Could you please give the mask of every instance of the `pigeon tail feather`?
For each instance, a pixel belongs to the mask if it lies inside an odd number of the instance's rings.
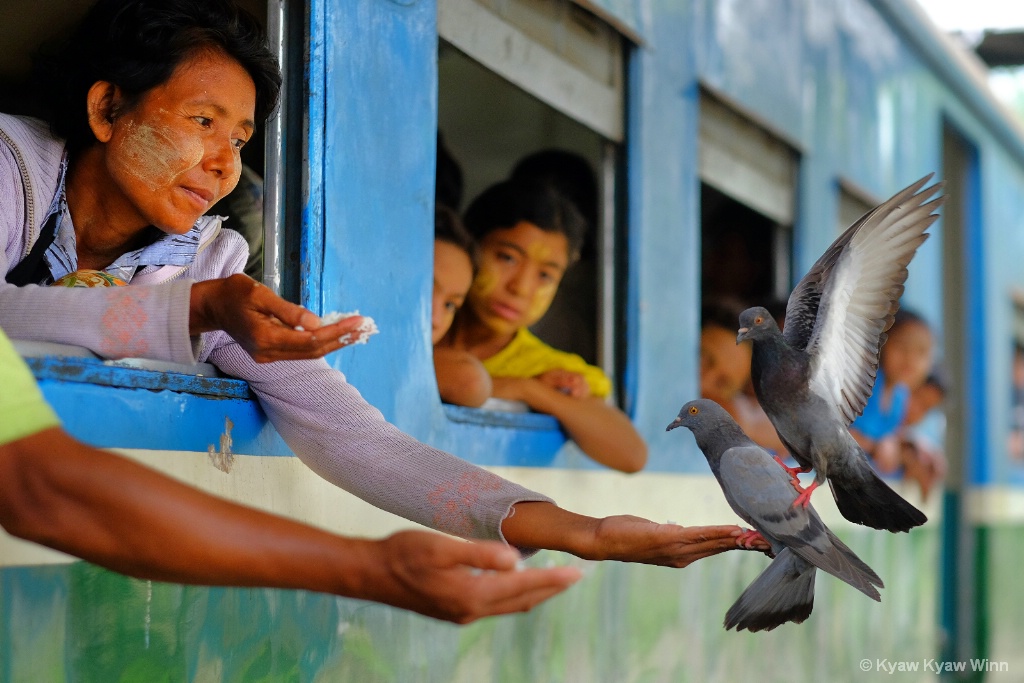
[[[833,476],[828,479],[839,511],[849,521],[876,529],[894,532],[906,532],[925,523],[927,519],[926,515],[904,499],[878,476],[867,462],[865,454],[858,458],[858,476],[850,478]]]
[[[818,568],[845,582],[876,601],[882,600],[875,586],[883,587],[883,582],[873,570],[859,558],[826,527],[825,532],[830,542],[828,549],[823,553],[817,552],[813,546],[807,545],[791,546],[795,553]]]
[[[786,622],[803,623],[810,615],[813,608],[815,567],[792,552],[789,548],[784,548],[766,569],[748,586],[727,612],[724,625],[727,630],[769,631]]]
[[[848,561],[852,564],[856,571],[860,572],[867,577],[869,583],[880,588],[884,588],[884,584],[880,577],[844,543],[830,530],[826,528],[826,533],[830,541],[836,550]]]

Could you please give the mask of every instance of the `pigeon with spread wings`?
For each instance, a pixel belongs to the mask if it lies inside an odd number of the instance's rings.
[[[685,404],[668,428],[686,427],[691,430],[730,506],[740,517],[758,531],[771,546],[775,559],[745,590],[726,614],[725,629],[770,630],[785,622],[801,623],[810,615],[813,605],[816,567],[837,577],[877,601],[881,600],[877,588],[883,586],[881,579],[825,526],[812,506],[793,505],[797,495],[784,472],[777,466],[768,452],[751,441],[729,414],[713,400],[699,399]]]
[[[765,308],[755,307],[742,312],[737,343],[749,340],[753,343],[751,374],[756,396],[786,447],[804,471],[815,470],[814,482],[802,490],[794,470],[790,470],[794,487],[801,491],[796,504],[806,505],[813,490],[827,479],[842,515],[852,522],[890,531],[906,531],[927,521],[925,515],[890,488],[872,469],[867,456],[847,430],[851,422],[861,413],[874,386],[881,345],[897,311],[908,273],[907,266],[928,235],[924,232],[939,216],[935,213],[946,197],[931,198],[942,188],[941,182],[925,188],[931,174],[914,183],[868,213],[841,235],[812,267],[789,296],[783,332]]]

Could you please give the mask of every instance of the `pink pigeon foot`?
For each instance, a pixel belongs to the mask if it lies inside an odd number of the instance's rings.
[[[779,455],[774,455],[773,458],[789,475],[792,479],[793,484],[796,489],[802,493],[803,489],[800,485],[798,474],[810,472],[811,468],[807,467],[802,468],[798,467],[790,467],[785,464]]]
[[[805,488],[801,488],[799,485],[794,483],[794,486],[800,493],[794,501],[792,507],[794,508],[801,504],[805,509],[809,504],[811,495],[818,486],[818,482],[815,481]]]
[[[790,467],[785,464],[781,456],[777,455],[773,455],[773,459],[791,476],[796,478],[796,475],[809,472],[812,469],[809,467]]]
[[[746,549],[752,549],[756,543],[761,542],[767,545],[767,542],[759,532],[755,530],[746,530],[737,538],[737,542]]]

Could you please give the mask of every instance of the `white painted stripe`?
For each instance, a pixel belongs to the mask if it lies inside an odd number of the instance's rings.
[[[997,524],[1024,524],[1024,490],[1005,486],[991,486],[972,489],[967,493],[965,506],[968,518],[972,523],[992,525]]]
[[[376,508],[323,480],[302,464],[297,458],[235,455],[228,474],[215,467],[207,453],[172,451],[120,450],[123,455],[211,493],[345,535],[380,538],[400,529],[417,527],[413,523]],[[687,525],[740,524],[711,475],[643,473],[628,475],[611,471],[584,471],[542,468],[494,467],[490,471],[554,498],[565,509],[597,517],[627,513],[660,522],[672,522]],[[13,538],[0,530],[0,566],[28,565],[71,562],[72,557]],[[828,491],[814,495],[814,505],[826,523],[839,533],[852,525],[840,516]],[[909,501],[923,509],[933,525],[939,522],[939,492],[935,492],[923,508],[915,488],[896,487]],[[1002,491],[1000,510],[1013,510],[1017,521],[1024,520],[1024,492],[1012,496]]]

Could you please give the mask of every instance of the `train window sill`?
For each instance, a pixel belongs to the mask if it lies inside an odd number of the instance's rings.
[[[545,414],[530,412],[524,403],[491,398],[480,409],[444,403],[443,406],[447,416],[453,422],[494,427],[500,427],[530,431],[560,431],[560,426],[556,418]]]
[[[137,358],[104,360],[83,347],[46,342],[12,340],[15,348],[29,365],[37,379],[45,379],[96,384],[117,387],[172,391],[224,398],[250,399],[252,395],[246,381],[224,377],[213,364],[201,363],[189,365]]]

